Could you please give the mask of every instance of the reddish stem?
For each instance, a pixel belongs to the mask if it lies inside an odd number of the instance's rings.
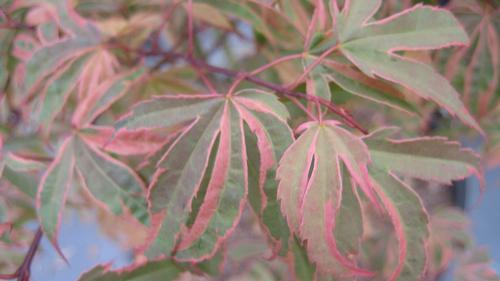
[[[17,281],[29,281],[31,273],[31,265],[32,263],[40,243],[43,233],[41,227],[39,227],[36,232],[28,251],[25,256],[23,261],[14,274],[0,274],[0,279],[4,280],[17,279]]]

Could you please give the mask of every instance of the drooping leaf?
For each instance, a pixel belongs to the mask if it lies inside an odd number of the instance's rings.
[[[377,168],[370,168],[370,174],[373,178],[375,191],[384,205],[393,225],[399,245],[398,246],[398,262],[396,267],[392,272],[388,280],[390,281],[417,280],[421,279],[425,270],[427,256],[426,243],[429,234],[428,225],[428,216],[418,195],[402,182],[393,175]]]
[[[248,200],[251,206],[259,218],[264,229],[271,241],[275,243],[273,250],[282,256],[288,253],[288,247],[290,236],[289,228],[285,219],[281,211],[279,202],[277,199],[277,191],[276,170],[278,161],[286,149],[292,141],[288,128],[277,123],[271,123],[269,128],[272,129],[268,136],[273,142],[268,144],[264,134],[259,137],[252,136],[247,129],[246,137],[249,184],[248,196]],[[268,151],[265,159],[260,158],[258,143],[259,139],[262,147],[273,147],[273,151]],[[273,157],[273,153],[275,158],[273,162],[265,161],[267,157]],[[275,163],[270,167],[265,166]],[[278,125],[273,128],[272,125]]]
[[[74,144],[74,150],[76,161],[76,166],[85,188],[95,199],[106,207],[110,212],[116,215],[122,215],[124,206],[128,209],[135,218],[140,222],[147,225],[150,223],[150,219],[145,194],[145,186],[139,178],[129,167],[105,154],[87,143],[79,137],[75,137]]]
[[[350,0],[345,3],[343,12],[338,15],[338,23],[337,27],[340,49],[345,56],[363,72],[370,77],[378,76],[386,80],[402,85],[424,99],[431,99],[470,126],[481,132],[479,125],[469,113],[461,101],[458,94],[446,79],[437,73],[431,66],[405,58],[394,53],[398,51],[409,50],[424,50],[441,48],[454,45],[464,45],[468,43],[467,35],[458,22],[449,11],[420,5],[379,21],[371,21],[371,17],[379,8],[382,1],[378,0]]]
[[[168,127],[180,124],[187,124],[186,128],[166,153],[158,165],[158,170],[151,185],[149,195],[154,213],[166,212],[165,219],[157,230],[158,238],[149,246],[148,256],[155,256],[163,254],[170,255],[173,251],[177,258],[183,260],[202,260],[211,257],[225,239],[234,229],[239,219],[247,192],[248,178],[246,142],[244,134],[244,123],[248,125],[259,140],[259,153],[267,158],[261,175],[263,180],[276,157],[267,153],[273,153],[281,137],[275,136],[277,131],[291,134],[284,120],[287,116],[286,109],[275,97],[269,94],[252,90],[247,90],[230,97],[219,95],[201,95],[169,96],[159,97],[136,106],[133,111],[117,124],[118,128],[132,129]],[[217,152],[214,162],[211,179],[208,184],[206,192],[192,225],[186,227],[193,198],[198,192],[203,177],[206,172],[210,152],[214,146],[218,138]]]
[[[68,137],[61,145],[53,161],[45,172],[40,182],[36,199],[37,205],[37,211],[41,226],[45,234],[54,246],[58,252],[62,255],[57,242],[57,238],[67,194],[72,181],[73,172],[75,161],[73,154],[73,137]]]
[[[394,132],[390,129],[381,129],[364,138],[365,143],[368,145],[374,164],[379,167],[402,175],[427,180],[434,181],[445,184],[451,184],[452,181],[462,179],[474,173],[480,179],[482,179],[481,170],[480,159],[472,150],[462,148],[458,142],[453,142],[441,137],[426,137],[411,139],[394,140],[390,139],[390,135]]]
[[[360,139],[340,127],[333,121],[326,121],[322,124],[312,123],[306,124],[307,128],[303,134],[289,147],[280,161],[280,165],[277,171],[277,177],[279,181],[278,197],[281,201],[282,209],[293,232],[298,235],[300,239],[305,240],[307,251],[311,260],[315,263],[320,271],[331,273],[338,276],[355,275],[371,275],[369,271],[358,268],[355,261],[348,258],[339,250],[337,238],[334,234],[334,230],[339,238],[352,231],[338,224],[339,212],[342,208],[342,199],[343,189],[352,187],[350,185],[344,186],[344,178],[342,172],[342,164],[345,164],[349,173],[345,176],[350,176],[367,194],[373,200],[377,200],[373,196],[371,184],[367,172],[367,166],[369,159],[367,148]],[[353,197],[345,202],[344,208],[352,208]],[[343,240],[343,247],[349,246]],[[358,239],[352,235],[349,239]],[[361,216],[355,219],[362,220]]]

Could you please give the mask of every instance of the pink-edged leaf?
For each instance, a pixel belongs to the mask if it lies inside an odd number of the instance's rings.
[[[199,116],[204,114],[213,108],[221,105],[220,96],[208,95],[174,95],[170,96],[162,96],[140,103],[133,107],[131,112],[123,117],[115,126],[118,130],[123,128],[129,130],[149,128],[163,128],[172,126],[195,120]]]
[[[89,20],[84,18],[77,13],[74,8],[72,1],[68,0],[49,0],[42,4],[46,4],[48,9],[53,10],[53,14],[57,15],[56,20],[60,28],[64,30],[67,34],[80,37],[91,37],[98,38],[100,35],[95,25]]]
[[[78,280],[81,281],[145,281],[168,280],[176,280],[181,273],[186,270],[183,266],[171,260],[165,260],[161,261],[154,261],[139,265],[134,265],[118,270],[112,270],[110,265],[99,265],[84,273]]]
[[[460,180],[474,174],[482,181],[482,176],[481,165],[479,156],[471,150],[462,148],[460,143],[451,141],[442,137],[426,137],[410,139],[394,140],[387,136],[395,132],[391,129],[381,129],[364,138],[365,143],[369,146],[371,156],[373,161],[376,166],[395,173],[420,179],[434,181],[445,184],[450,184],[454,180]]]
[[[409,187],[393,175],[377,168],[371,168],[370,171],[374,184],[375,191],[385,207],[394,227],[397,240],[398,240],[398,263],[387,280],[392,281],[421,280],[425,271],[427,258],[427,242],[429,234],[428,226],[429,220],[421,201],[417,194]]]
[[[116,57],[108,50],[102,49],[97,49],[93,54],[86,65],[82,72],[81,79],[81,83],[79,83],[78,92],[78,99],[83,101],[86,96],[91,96],[96,95],[95,91],[98,89],[99,84],[115,76],[118,65]]]
[[[166,212],[164,219],[155,230],[158,236],[149,243],[147,252],[148,256],[174,255],[179,260],[201,261],[210,258],[237,225],[246,195],[248,182],[246,161],[247,156],[244,129],[245,122],[260,141],[258,148],[261,155],[265,152],[269,154],[264,162],[264,169],[259,177],[262,189],[267,172],[277,160],[276,154],[285,147],[280,143],[292,134],[284,120],[288,115],[283,105],[272,95],[255,91],[244,91],[227,98],[221,95],[169,96],[154,99],[138,105],[133,112],[120,121],[117,127],[131,129],[169,127],[180,124],[188,124],[159,162],[158,167],[150,187],[151,206],[154,213]],[[211,150],[214,155],[214,160],[208,163]],[[204,177],[209,180],[201,186]],[[285,133],[285,136],[277,136],[278,132]],[[198,193],[200,197],[194,198]]]
[[[344,90],[350,93],[375,102],[380,103],[407,113],[412,114],[416,113],[415,107],[405,100],[405,96],[395,87],[386,82],[376,79],[371,78],[360,72],[346,65],[338,63],[332,60],[326,61],[324,62],[332,70],[325,77],[339,86]]]
[[[127,130],[121,130],[117,132],[113,127],[99,126],[91,126],[81,131],[81,136],[86,142],[98,147],[103,150],[121,155],[133,155],[150,154],[157,151],[171,139],[167,134],[146,129],[129,131]]]
[[[499,10],[494,11],[490,4],[477,1],[469,1],[466,3],[463,1],[458,1],[451,4],[450,9],[456,14],[459,19],[465,26],[469,33],[471,40],[471,44],[466,47],[456,49],[447,59],[446,66],[446,77],[452,81],[463,87],[463,99],[470,110],[477,114],[478,118],[484,117],[496,103],[492,101],[499,89],[500,83],[500,42],[499,35],[500,27],[495,25],[494,19],[498,17]]]
[[[48,127],[56,116],[62,109],[68,98],[74,89],[79,80],[83,68],[88,59],[88,55],[84,55],[72,61],[71,61],[57,73],[48,80],[35,106],[34,112],[32,117],[34,121]]]
[[[341,237],[341,233],[348,233],[353,231],[345,228],[340,232],[341,225],[336,224],[342,204],[343,188],[351,188],[350,184],[343,186],[344,181],[348,182],[346,177],[351,177],[372,200],[376,203],[366,166],[369,160],[368,150],[361,140],[340,127],[333,121],[327,121],[323,124],[310,123],[306,130],[287,150],[281,160],[276,174],[279,181],[278,192],[278,197],[281,201],[283,211],[293,232],[306,241],[308,255],[317,266],[319,271],[333,274],[337,276],[372,275],[369,271],[359,268],[354,260],[347,258],[344,254],[356,254],[353,249],[345,248],[343,254],[339,249],[336,233]],[[346,165],[348,173],[343,176],[342,171],[342,164]],[[352,196],[346,203],[353,204]]]
[[[42,229],[45,234],[61,256],[63,256],[57,241],[59,229],[62,217],[62,213],[66,201],[66,197],[70,186],[72,183],[72,179],[75,162],[73,151],[73,137],[68,137],[61,145],[54,159],[45,172],[40,182],[36,199],[37,212]]]
[[[253,119],[247,118],[257,123],[252,126],[246,132],[247,158],[248,164],[249,182],[248,201],[258,216],[265,232],[274,244],[274,251],[278,254],[283,255],[288,252],[288,242],[290,234],[289,228],[285,219],[281,212],[280,205],[277,199],[277,190],[276,173],[277,163],[286,149],[292,143],[292,135],[287,125],[277,121],[272,117],[258,112],[252,112]],[[252,136],[252,128],[253,132],[256,136]]]
[[[153,213],[166,209],[167,215],[161,225],[157,238],[149,248],[148,255],[155,256],[162,254],[170,254],[174,248],[181,226],[187,221],[191,206],[193,194],[196,194],[208,164],[208,160],[210,152],[213,146],[219,130],[222,111],[217,109],[204,116],[187,128],[185,132],[181,134],[166,154],[163,160],[159,164],[160,169],[156,173],[155,177],[149,189],[149,196]]]
[[[477,248],[467,252],[466,252],[464,256],[460,258],[459,263],[456,268],[454,274],[455,280],[460,281],[499,281],[500,277],[497,273],[492,265],[492,260],[486,249],[481,248]]]
[[[40,45],[33,36],[30,35],[26,33],[20,33],[14,38],[13,45],[12,55],[21,60],[21,61],[25,61],[30,57],[34,50],[35,50],[40,47]]]
[[[150,216],[148,210],[148,206],[145,195],[146,188],[140,178],[126,165],[100,151],[87,143],[79,137],[75,137],[74,144],[74,150],[76,161],[76,166],[85,189],[106,209],[116,215],[121,215],[124,213],[123,209],[125,208],[140,222],[146,225],[150,225]]]
[[[44,46],[36,50],[26,62],[26,72],[23,85],[25,92],[31,93],[43,79],[60,67],[69,60],[82,55],[89,51],[94,46],[98,43],[94,39],[78,37],[76,38],[65,38],[47,46]]]
[[[364,73],[371,77],[379,76],[384,79],[401,85],[423,98],[432,100],[459,118],[466,124],[482,133],[481,128],[467,110],[461,101],[458,94],[446,79],[440,75],[430,66],[395,54],[396,51],[409,50],[421,50],[436,49],[456,45],[464,45],[468,43],[467,34],[449,11],[441,9],[419,5],[380,21],[370,22],[370,18],[375,14],[381,4],[381,0],[353,0],[345,2],[344,9],[340,15],[337,28],[339,32],[340,48],[343,54]]]
[[[90,92],[91,94],[86,96],[78,106],[73,116],[72,123],[78,127],[85,126],[96,119],[99,115],[109,108],[113,103],[126,94],[130,86],[133,82],[135,80],[144,73],[144,69],[140,69],[134,70],[127,73],[118,75],[104,82],[96,89]]]
[[[5,157],[4,161],[5,165],[14,171],[21,172],[27,172],[31,171],[44,169],[46,167],[45,163],[18,155],[14,154],[15,153],[9,152]]]
[[[219,146],[212,173],[212,178],[208,185],[207,191],[199,212],[189,231],[183,235],[176,257],[180,259],[197,260],[207,259],[213,255],[222,241],[233,231],[239,221],[243,208],[248,186],[248,178],[246,160],[246,148],[244,134],[243,121],[232,104],[228,103],[224,106],[224,111],[221,118],[219,142]]]

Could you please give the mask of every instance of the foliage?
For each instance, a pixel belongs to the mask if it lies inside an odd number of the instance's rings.
[[[36,217],[41,227],[16,273],[0,277],[29,280],[29,269],[43,232],[63,259],[57,235],[66,207],[88,213],[93,207],[129,222],[141,238],[134,241],[134,264],[118,271],[109,264],[99,265],[83,274],[79,280],[173,280],[197,275],[266,280],[419,280],[437,277],[455,256],[461,255],[460,278],[467,280],[498,280],[488,268],[485,254],[468,245],[457,251],[457,243],[471,240],[460,222],[453,237],[442,226],[462,216],[454,210],[430,215],[410,183],[415,179],[445,185],[474,175],[482,181],[483,159],[497,164],[500,73],[499,3],[494,1],[455,0],[448,9],[410,1],[354,0],[282,0],[278,1],[244,0],[101,1],[87,0],[0,0],[0,245],[7,251],[5,269],[15,269],[13,245],[26,245],[25,223]],[[485,158],[455,141],[471,135],[488,139]],[[238,227],[253,235],[247,244],[238,239]],[[436,112],[447,117],[436,128]],[[224,264],[231,264],[240,270],[232,271]],[[262,262],[265,255],[274,262]]]

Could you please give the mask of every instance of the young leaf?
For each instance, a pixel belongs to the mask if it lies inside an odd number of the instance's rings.
[[[89,193],[115,215],[123,215],[123,206],[127,207],[134,217],[140,222],[147,225],[151,222],[148,212],[147,203],[144,194],[146,190],[144,185],[135,173],[128,167],[122,163],[110,157],[87,143],[79,137],[75,137],[74,144],[74,151],[76,159],[76,166],[84,186]]]
[[[174,253],[178,259],[195,261],[210,258],[218,248],[220,244],[233,230],[239,219],[247,192],[248,178],[246,143],[244,133],[245,122],[259,139],[259,153],[266,156],[265,171],[270,167],[273,158],[267,154],[280,138],[269,134],[276,134],[278,127],[280,132],[289,130],[284,120],[287,116],[286,108],[272,95],[251,90],[226,97],[219,95],[164,96],[139,104],[133,111],[117,124],[118,128],[130,129],[169,127],[180,124],[189,124],[184,131],[172,145],[158,165],[158,169],[151,185],[149,195],[154,213],[166,211],[166,217],[158,230],[158,237],[149,248],[148,255],[155,256]],[[212,173],[203,202],[199,208],[197,215],[190,227],[186,227],[193,197],[197,194],[208,164],[208,158],[215,142],[218,137],[218,145]]]
[[[62,217],[62,213],[65,203],[68,190],[72,182],[73,170],[75,162],[73,154],[73,149],[74,141],[72,137],[68,137],[61,145],[53,161],[45,172],[40,182],[36,199],[37,205],[37,211],[41,226],[45,234],[61,256],[63,256],[57,242],[58,232]]]
[[[369,22],[380,6],[381,0],[350,0],[345,2],[344,9],[338,19],[337,29],[340,49],[345,56],[363,72],[370,77],[378,76],[386,80],[402,85],[423,98],[433,100],[468,125],[482,132],[479,126],[462,103],[458,94],[446,79],[438,74],[433,68],[425,64],[396,55],[395,51],[412,50],[424,50],[441,48],[454,45],[463,45],[468,43],[467,35],[458,22],[449,11],[420,5],[376,22]]]

